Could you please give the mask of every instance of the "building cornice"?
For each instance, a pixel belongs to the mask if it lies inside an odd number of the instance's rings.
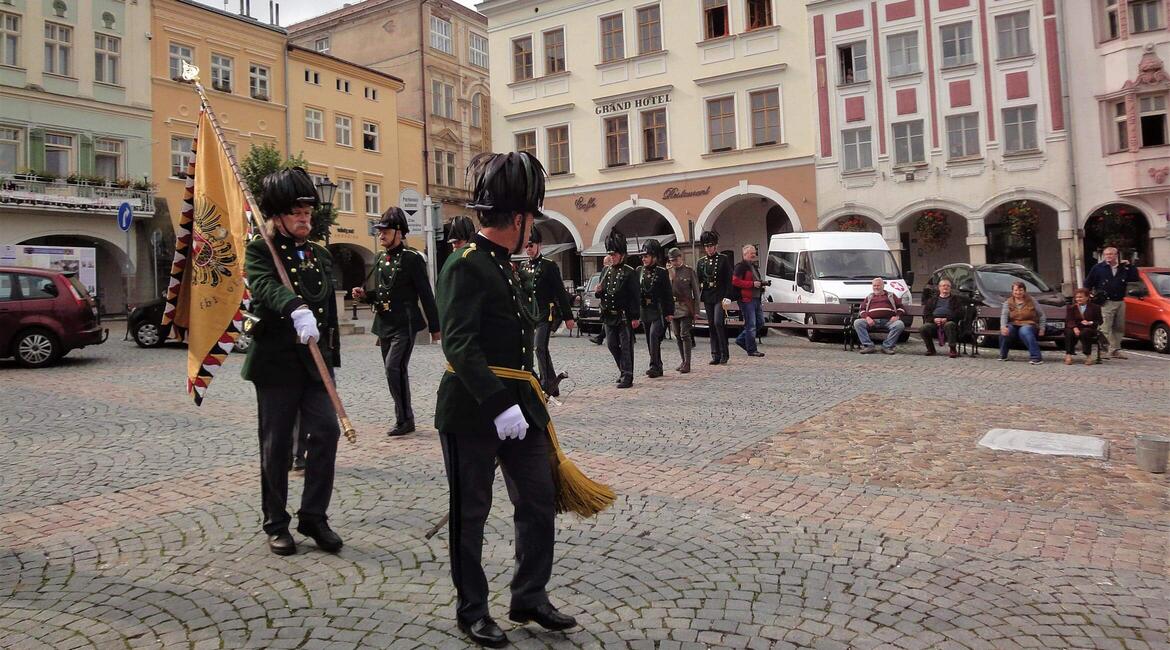
[[[315,59],[326,66],[336,71],[342,71],[348,74],[364,75],[368,79],[385,82],[399,90],[404,89],[404,81],[398,77],[330,55],[289,43],[286,47],[290,53],[290,59],[310,61]]]
[[[525,119],[545,115],[557,113],[573,109],[576,105],[573,103],[567,103],[559,105],[504,115],[505,121],[512,121]]]
[[[153,118],[153,109],[145,107],[134,107],[119,103],[108,103],[93,99],[81,98],[75,96],[57,94],[41,90],[33,90],[8,86],[0,86],[0,98],[7,97],[32,101],[49,102],[59,105],[134,118],[149,120]]]
[[[663,183],[678,183],[696,179],[730,175],[735,175],[779,169],[806,166],[813,168],[813,155],[809,155],[781,160],[773,160],[765,162],[715,168],[636,178],[619,181],[574,186],[561,189],[547,189],[546,198],[577,195],[587,193],[632,188]]]
[[[742,70],[701,78],[695,79],[693,83],[700,87],[722,82],[751,77],[759,75],[784,72],[788,66],[786,62],[777,64]]]
[[[397,4],[411,4],[420,0],[409,2],[402,0],[367,0],[363,2],[354,3],[292,25],[287,28],[290,36],[300,36],[314,30],[331,27],[341,22],[380,17],[381,11],[389,6]],[[487,29],[487,16],[453,1],[431,0],[421,0],[422,3],[439,6],[444,10],[459,14],[472,23],[484,29]]]
[[[521,17],[513,21],[498,23],[498,19],[488,26],[488,31],[493,32],[510,29],[519,26],[538,21],[545,21],[554,17],[577,12],[598,5],[609,3],[613,0],[579,0],[568,7],[539,13],[523,12]],[[493,15],[499,16],[511,11],[518,11],[532,5],[538,4],[540,0],[490,0],[477,6],[483,8],[486,16],[489,12]]]
[[[264,23],[252,17],[239,15],[225,11],[191,0],[171,0],[175,3],[200,10],[209,12],[256,27],[277,33],[283,36],[288,34],[287,30],[279,26]]]
[[[669,92],[673,90],[674,84],[666,84],[666,85],[620,93],[618,94],[593,98],[594,104],[606,104],[627,99],[631,99],[647,95],[661,94]]]

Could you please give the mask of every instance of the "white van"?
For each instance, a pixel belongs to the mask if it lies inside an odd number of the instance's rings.
[[[893,255],[883,237],[877,233],[853,232],[795,232],[773,235],[770,240],[766,264],[766,277],[772,284],[764,288],[763,298],[764,302],[825,304],[832,303],[858,303],[870,293],[873,278],[882,276],[886,281],[886,288],[897,295],[906,306],[912,303],[910,284],[904,280]],[[845,317],[785,312],[784,317],[799,322],[826,324],[842,324]]]

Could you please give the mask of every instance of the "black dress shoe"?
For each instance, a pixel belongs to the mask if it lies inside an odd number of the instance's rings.
[[[387,436],[393,437],[402,436],[415,431],[415,425],[413,421],[407,421],[397,425],[387,432]]]
[[[724,357],[719,361],[719,365],[727,365],[729,361],[729,357]]]
[[[505,647],[509,641],[505,634],[490,616],[486,616],[471,623],[466,623],[458,620],[458,627],[462,631],[476,643],[482,646],[497,648]]]
[[[322,520],[312,520],[302,519],[298,524],[297,528],[298,532],[313,539],[318,547],[322,550],[331,553],[335,553],[341,550],[343,546],[343,541],[328,525],[326,521]]]
[[[508,616],[511,621],[521,624],[536,622],[547,630],[562,631],[575,627],[577,623],[575,618],[561,613],[548,602],[531,609],[511,609]]]
[[[650,378],[658,378],[663,376],[663,371],[656,369],[652,369],[647,371],[647,376]]]
[[[748,356],[753,357],[764,357],[765,353],[757,351],[753,351],[755,352],[750,352],[749,351]]]
[[[628,388],[632,387],[633,383],[632,378],[627,376],[622,378],[617,384],[616,387],[620,389]]]
[[[283,530],[268,536],[268,544],[270,549],[274,554],[286,556],[291,555],[296,553],[296,547],[295,542],[288,530]]]
[[[297,472],[304,471],[306,467],[306,463],[305,458],[298,456],[294,458],[292,466],[292,471]]]
[[[720,359],[712,359],[709,363],[709,365],[718,365],[722,362],[721,361]]]

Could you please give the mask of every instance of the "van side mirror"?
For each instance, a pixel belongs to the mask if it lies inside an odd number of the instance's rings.
[[[913,286],[915,277],[915,274],[912,270],[903,274],[903,278],[909,286]]]

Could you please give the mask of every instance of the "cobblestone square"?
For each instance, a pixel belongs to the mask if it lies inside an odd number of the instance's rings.
[[[1170,360],[1146,351],[1098,367],[1067,366],[1049,349],[1044,366],[1029,366],[1020,351],[1011,360],[926,358],[914,342],[894,356],[849,354],[838,346],[773,334],[761,342],[766,358],[749,359],[734,347],[729,366],[706,366],[706,339],[699,339],[694,373],[646,380],[644,339],[637,341],[635,388],[618,391],[609,352],[583,338],[553,337],[553,359],[571,377],[552,412],[567,452],[587,474],[616,488],[619,502],[594,520],[561,516],[551,593],[554,603],[582,624],[567,634],[506,623],[512,548],[510,505],[498,480],[484,562],[494,594],[492,612],[518,648],[1167,648],[1170,613],[1170,479],[1140,471],[1134,463],[1133,434],[1170,431]],[[199,409],[183,393],[184,348],[141,349],[115,335],[104,345],[74,352],[55,368],[30,372],[0,361],[0,648],[459,648],[467,645],[455,625],[445,534],[423,538],[448,507],[441,452],[431,420],[443,358],[439,346],[417,346],[411,368],[419,432],[397,440],[383,436],[394,414],[372,336],[344,336],[339,389],[360,435],[356,446],[341,441],[331,521],[347,544],[338,556],[322,553],[298,534],[299,554],[281,558],[268,553],[260,527],[255,396],[231,357]],[[975,445],[986,430],[996,426],[1103,436],[1111,446],[1105,461],[988,451]],[[299,501],[300,477],[292,475],[290,506]],[[678,354],[667,340],[663,360],[671,369]]]

